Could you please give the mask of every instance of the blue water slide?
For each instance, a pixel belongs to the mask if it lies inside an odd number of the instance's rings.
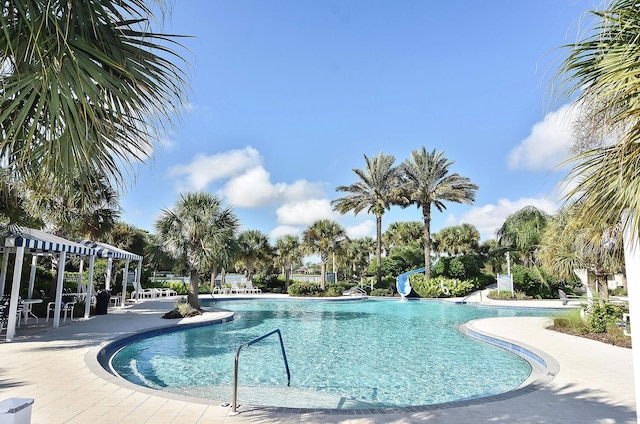
[[[409,275],[416,273],[424,272],[426,268],[422,267],[424,268],[415,269],[404,273],[397,276],[396,281],[396,285],[398,293],[402,296],[405,297],[409,295],[411,291],[411,286],[409,280]]]

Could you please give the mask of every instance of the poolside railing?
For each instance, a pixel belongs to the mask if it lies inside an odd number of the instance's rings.
[[[288,363],[285,350],[281,333],[279,329],[276,329],[259,337],[241,345],[238,347],[235,358],[234,375],[232,410],[229,415],[234,415],[238,414],[237,409],[237,399],[238,379],[239,359],[240,353],[242,349],[258,342],[274,334],[278,334],[283,359],[288,379],[287,386],[290,386],[290,381],[291,377]]]

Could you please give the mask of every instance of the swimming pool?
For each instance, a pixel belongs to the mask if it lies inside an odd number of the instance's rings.
[[[525,360],[500,348],[476,341],[462,334],[458,329],[461,324],[477,318],[501,316],[548,315],[543,312],[520,309],[495,309],[433,301],[416,301],[378,300],[337,302],[280,300],[219,301],[215,306],[236,312],[241,318],[232,322],[166,333],[131,343],[118,352],[111,360],[113,370],[131,382],[160,390],[203,398],[231,400],[235,354],[238,346],[277,328],[281,330],[291,371],[291,387],[287,387],[287,379],[277,337],[271,337],[242,350],[239,371],[238,401],[247,404],[300,408],[369,408],[426,405],[490,396],[515,389],[531,374],[531,366]]]

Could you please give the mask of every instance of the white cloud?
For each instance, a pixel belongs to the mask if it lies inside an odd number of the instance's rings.
[[[237,207],[261,207],[266,206],[273,202],[277,196],[277,191],[275,186],[270,183],[270,174],[261,166],[247,170],[244,174],[230,180],[222,189],[222,193],[227,199],[229,203]]]
[[[336,219],[338,215],[334,212],[329,199],[310,199],[307,200],[291,202],[283,205],[276,210],[277,222],[282,225],[296,225],[307,226],[320,219]]]
[[[285,225],[280,225],[269,232],[269,239],[274,240],[282,236],[288,235],[299,236],[301,233],[301,228],[297,227]]]
[[[465,213],[456,223],[451,223],[451,225],[458,225],[462,223],[467,223],[475,226],[481,235],[481,239],[484,240],[495,237],[497,231],[502,225],[508,216],[522,209],[527,206],[532,206],[551,214],[556,212],[557,208],[556,203],[546,198],[522,198],[515,201],[504,199],[500,199],[496,205],[492,204],[471,208],[469,212]]]
[[[167,176],[176,178],[176,186],[178,191],[201,190],[208,186],[210,183],[222,179],[231,178],[246,172],[246,170],[260,166],[262,162],[262,158],[258,151],[250,146],[243,149],[238,149],[211,155],[200,154],[196,155],[192,162],[184,165],[177,165],[170,168]]]
[[[375,233],[376,229],[374,220],[367,220],[355,226],[345,228],[348,237],[352,239],[356,239],[366,237],[371,237],[375,238]]]
[[[290,184],[278,184],[278,191],[283,202],[289,202],[323,197],[324,193],[324,184],[320,183],[313,183],[303,179]]]
[[[573,132],[573,126],[578,114],[578,109],[574,104],[562,106],[559,110],[547,114],[542,121],[533,125],[530,135],[511,151],[508,158],[509,169],[550,170],[565,160],[569,158],[569,148]]]

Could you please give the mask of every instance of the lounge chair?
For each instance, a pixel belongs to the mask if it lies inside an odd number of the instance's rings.
[[[245,292],[248,293],[256,293],[254,294],[262,293],[262,290],[254,287],[251,280],[247,280],[245,288]]]
[[[238,285],[238,283],[233,282],[231,288],[231,294],[235,294],[233,293],[240,294],[245,293],[246,290],[245,289],[244,285]]]

